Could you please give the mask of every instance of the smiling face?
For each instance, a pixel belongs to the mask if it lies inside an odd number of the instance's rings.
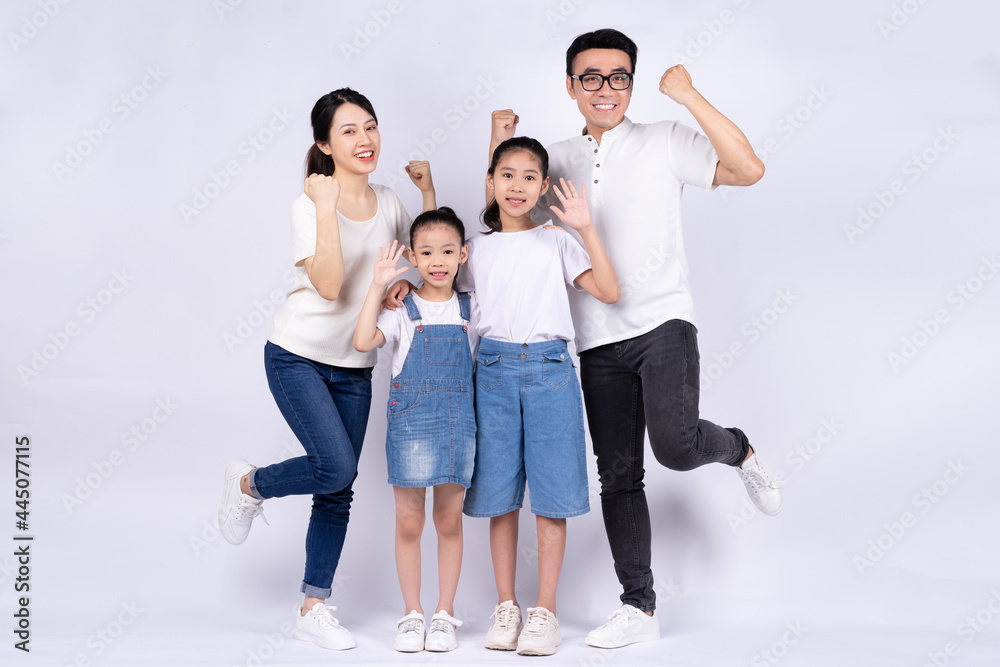
[[[580,111],[586,120],[588,133],[593,135],[599,140],[604,131],[613,128],[622,122],[629,104],[632,88],[614,91],[606,81],[598,91],[584,91],[580,81],[567,77],[566,82],[568,94],[577,102]],[[589,49],[581,52],[575,57],[572,69],[573,75],[596,74],[608,75],[618,72],[631,73],[631,60],[625,52],[617,49]]]
[[[372,115],[357,105],[347,103],[340,106],[334,115],[330,130],[329,141],[317,144],[324,153],[331,156],[338,172],[342,170],[363,174],[368,174],[375,170],[380,149],[380,137],[377,124]]]
[[[501,213],[501,221],[506,224],[506,220],[529,216],[540,196],[548,190],[549,179],[543,175],[541,163],[538,157],[528,150],[515,150],[502,155],[492,175],[487,177],[487,183],[493,189],[493,193]]]
[[[418,270],[425,282],[425,286],[431,286],[435,288],[451,289],[459,267],[467,258],[467,246],[462,245],[460,235],[454,227],[442,223],[422,227],[417,231],[413,241],[413,246],[409,250],[409,260]]]

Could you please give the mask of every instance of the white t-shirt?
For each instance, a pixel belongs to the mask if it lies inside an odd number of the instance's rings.
[[[392,378],[400,373],[412,343],[416,322],[409,319],[405,305],[393,310],[386,309],[377,317],[377,327],[383,334],[385,338],[383,345],[396,342],[392,355]],[[464,326],[457,292],[446,302],[432,302],[422,299],[416,293],[410,292],[421,315],[420,325],[458,324]],[[477,351],[479,338],[475,331],[478,320],[478,305],[474,293],[470,297],[470,315],[468,335],[470,350],[474,359]]]
[[[468,260],[459,273],[456,283],[458,291],[475,291],[481,311],[477,329],[479,336],[504,342],[531,343],[561,339],[572,340],[574,333],[566,286],[574,286],[575,279],[591,267],[589,256],[578,241],[562,231],[537,227],[532,229],[516,232],[475,233],[468,241]],[[584,298],[597,300],[585,292],[581,292]]]
[[[616,304],[605,304],[585,294],[570,292],[570,302],[577,333],[578,351],[642,335],[671,319],[681,319],[696,325],[693,300],[688,285],[688,270],[682,236],[680,204],[682,189],[686,183],[711,190],[718,158],[709,140],[702,134],[673,120],[649,124],[634,124],[626,118],[621,124],[603,134],[600,144],[589,135],[575,137],[549,146],[549,178],[554,183],[561,177],[572,180],[578,191],[585,183],[592,219],[618,277],[622,296]],[[550,205],[559,205],[550,190],[532,212],[535,220],[551,220]]]
[[[370,184],[377,197],[377,212],[367,221],[350,220],[338,212],[339,229],[344,260],[344,280],[337,301],[328,301],[319,295],[309,278],[303,262],[315,254],[317,237],[316,207],[313,201],[304,193],[293,201],[291,217],[292,235],[292,249],[295,277],[286,301],[277,311],[267,340],[293,353],[311,360],[335,366],[354,368],[373,367],[377,360],[377,352],[360,353],[353,348],[353,336],[359,315],[370,285],[377,249],[395,239],[407,244],[411,220],[396,194],[388,187]]]

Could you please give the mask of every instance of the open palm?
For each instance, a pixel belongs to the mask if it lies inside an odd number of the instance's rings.
[[[399,276],[407,271],[408,267],[397,268],[397,264],[405,249],[405,246],[399,245],[397,249],[398,242],[394,240],[391,245],[384,248],[380,247],[378,252],[374,270],[373,282],[377,285],[384,287],[391,283]]]
[[[553,190],[564,210],[554,205],[549,207],[559,220],[571,228],[578,231],[584,229],[592,224],[588,203],[586,197],[586,186],[582,185],[582,193],[578,194],[572,181],[567,182],[564,178],[560,178],[561,190],[558,185],[553,184]]]

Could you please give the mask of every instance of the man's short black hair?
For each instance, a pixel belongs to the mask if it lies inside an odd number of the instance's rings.
[[[590,49],[610,49],[621,50],[629,56],[631,63],[631,70],[634,74],[638,51],[636,44],[628,37],[619,31],[608,28],[582,34],[576,37],[567,50],[566,59],[566,75],[571,77],[574,59],[580,52]]]

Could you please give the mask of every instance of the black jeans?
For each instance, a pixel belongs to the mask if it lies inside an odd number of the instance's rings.
[[[683,320],[671,320],[644,335],[591,349],[580,354],[582,386],[589,425],[600,476],[603,517],[618,577],[623,589],[621,601],[648,612],[656,609],[651,568],[651,527],[643,480],[644,437],[647,426],[652,450],[657,462],[673,470],[686,471],[714,461],[738,466],[749,453],[749,441],[740,429],[724,428],[699,418],[699,357],[695,326]]]

